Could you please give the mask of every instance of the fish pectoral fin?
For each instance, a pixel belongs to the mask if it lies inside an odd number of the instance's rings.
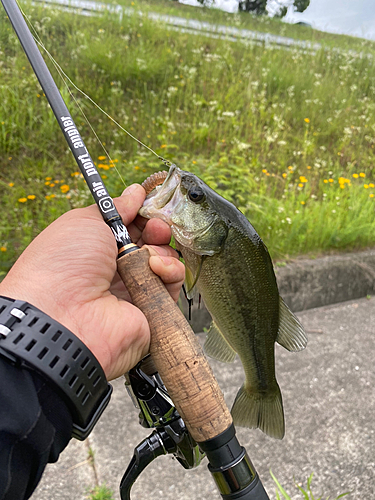
[[[196,256],[196,261],[194,267],[194,271],[186,265],[185,268],[185,285],[187,298],[190,299],[194,297],[197,282],[201,271],[202,265],[205,256]]]
[[[214,321],[212,321],[204,346],[204,350],[206,354],[210,357],[222,362],[230,363],[233,362],[236,356],[236,353],[229,344],[217,326]]]
[[[280,296],[279,309],[279,328],[276,340],[279,344],[289,351],[297,352],[305,348],[307,344],[307,337],[302,325],[294,314],[290,310],[281,297]]]

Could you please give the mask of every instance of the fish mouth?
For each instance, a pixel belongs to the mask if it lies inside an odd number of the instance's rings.
[[[178,204],[181,200],[178,188],[181,181],[181,175],[177,166],[172,164],[164,181],[161,185],[157,186],[147,195],[142,207],[139,211],[140,215],[146,218],[151,218],[156,216],[172,226],[171,216]]]
[[[215,220],[204,221],[197,225],[197,221],[190,220],[190,224],[185,224],[186,217],[184,215],[185,211],[189,214],[189,209],[185,191],[188,189],[184,183],[184,177],[192,174],[179,169],[176,165],[172,164],[168,172],[154,174],[144,181],[143,186],[148,189],[153,189],[146,197],[142,207],[140,208],[139,213],[141,216],[149,219],[153,218],[157,218],[164,221],[170,226],[172,234],[179,245],[190,249],[195,253],[201,255],[213,255],[217,250],[204,249],[198,248],[195,243],[198,238],[203,236],[210,231],[216,222]],[[166,176],[164,182],[161,181]],[[155,186],[161,182],[163,184]]]

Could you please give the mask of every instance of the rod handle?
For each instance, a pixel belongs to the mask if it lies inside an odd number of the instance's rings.
[[[129,292],[133,302],[145,315],[149,323],[151,334],[150,352],[156,367],[178,411],[195,441],[202,442],[215,437],[227,429],[232,423],[232,419],[222,393],[198,341],[187,320],[169,294],[160,278],[153,273],[149,266],[149,250],[144,246],[120,257],[117,262],[118,271]]]

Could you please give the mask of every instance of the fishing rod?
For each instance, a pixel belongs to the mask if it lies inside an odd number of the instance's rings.
[[[7,14],[52,109],[79,168],[82,173],[105,222],[112,230],[118,247],[117,268],[134,304],[146,315],[151,331],[150,353],[152,361],[143,360],[127,374],[127,385],[143,415],[143,422],[146,427],[155,428],[154,432],[136,448],[134,456],[123,478],[120,488],[122,500],[130,500],[130,488],[140,473],[153,459],[162,454],[173,453],[186,469],[199,463],[197,448],[201,456],[205,453],[209,462],[208,467],[224,500],[270,500],[245,450],[238,442],[230,413],[216,380],[190,325],[167,291],[160,278],[153,273],[149,266],[149,251],[134,244],[100,176],[77,128],[15,0],[1,0]]]

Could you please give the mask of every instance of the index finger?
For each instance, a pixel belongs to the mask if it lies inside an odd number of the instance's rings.
[[[143,203],[146,196],[146,193],[143,187],[138,184],[134,184],[127,187],[124,191],[121,196],[114,199],[115,206],[120,214],[125,225],[129,226],[136,217],[139,210]]]

